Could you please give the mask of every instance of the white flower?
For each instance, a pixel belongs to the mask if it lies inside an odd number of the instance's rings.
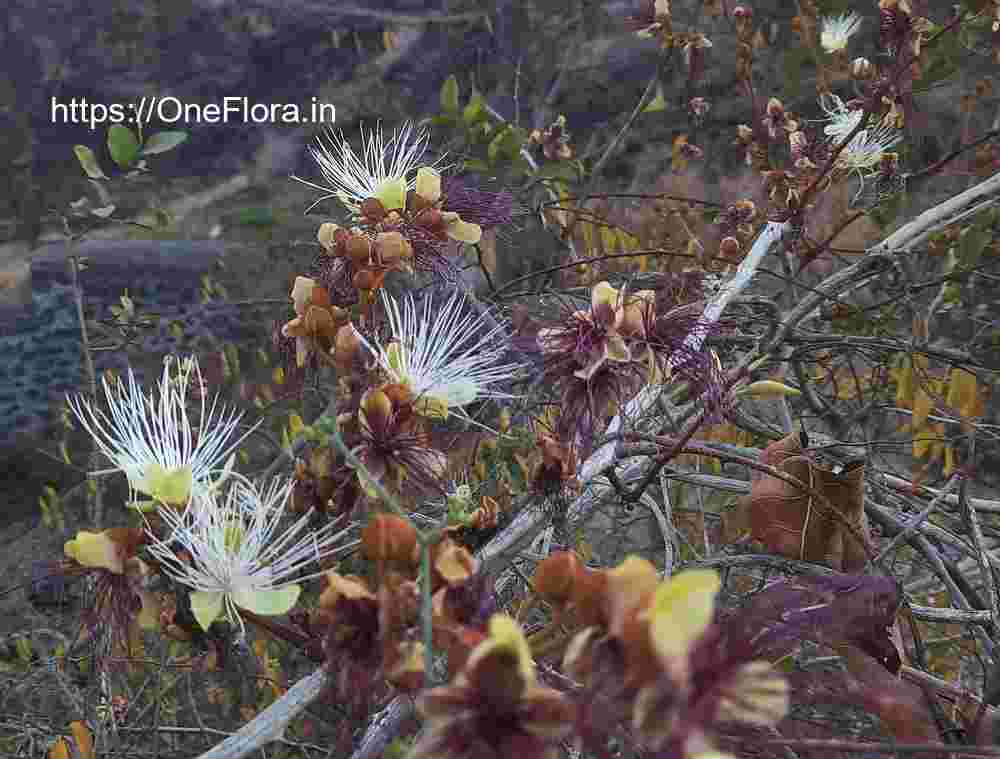
[[[309,148],[329,186],[318,185],[298,177],[293,178],[326,194],[310,206],[306,213],[322,201],[336,197],[353,213],[358,213],[361,203],[370,198],[378,198],[388,210],[403,208],[406,192],[415,189],[416,177],[413,173],[427,149],[429,136],[425,129],[413,134],[412,124],[407,121],[386,144],[380,124],[366,136],[362,127],[361,134],[364,145],[363,159],[357,155],[341,131],[337,137],[328,131],[326,144],[321,136],[317,137],[318,147]]]
[[[235,477],[224,496],[215,491],[200,493],[194,498],[197,506],[182,513],[172,507],[162,507],[157,511],[171,531],[167,541],[158,540],[147,523],[147,532],[151,538],[150,551],[158,560],[167,576],[191,589],[190,596],[192,611],[205,631],[224,612],[228,621],[240,627],[241,637],[245,629],[239,608],[261,615],[286,614],[295,604],[301,591],[300,582],[319,576],[321,571],[296,579],[300,570],[346,547],[343,538],[350,528],[339,529],[339,522],[334,521],[316,531],[307,529],[312,515],[306,514],[282,531],[278,530],[294,481],[273,480],[263,492],[243,477]],[[190,553],[190,561],[181,560],[175,552],[174,544]]]
[[[874,126],[867,126],[856,133],[838,155],[837,161],[840,167],[850,172],[858,174],[862,181],[862,190],[865,175],[877,170],[883,155],[899,142],[903,138],[901,132],[888,124],[881,122]],[[833,106],[828,106],[825,100],[821,100],[821,106],[829,118],[829,122],[823,132],[831,139],[833,148],[843,143],[846,139],[857,127],[863,117],[863,109],[850,110],[839,97],[831,94],[828,97]]]
[[[857,31],[861,23],[861,18],[854,12],[837,17],[823,17],[822,22],[822,29],[820,37],[821,46],[828,52],[832,53],[845,50],[850,37]]]
[[[407,295],[402,311],[394,298],[383,289],[382,295],[392,337],[386,346],[373,347],[362,335],[358,336],[394,383],[406,385],[414,396],[416,409],[427,416],[446,418],[450,411],[475,424],[462,407],[484,398],[509,398],[514,397],[496,389],[498,385],[510,381],[521,367],[518,363],[500,363],[505,351],[506,341],[505,326],[500,323],[491,324],[487,315],[481,315],[467,305],[463,295],[457,291],[444,305],[432,304],[432,297],[425,297],[420,314],[412,297]]]
[[[101,450],[114,464],[114,468],[93,472],[98,475],[119,471],[125,472],[131,490],[140,492],[162,501],[177,504],[187,503],[192,493],[213,487],[212,475],[220,470],[225,459],[256,426],[237,440],[230,442],[243,413],[233,409],[217,408],[218,395],[206,413],[205,394],[202,392],[198,431],[194,431],[185,406],[192,374],[203,388],[200,369],[195,358],[181,362],[178,376],[172,379],[170,369],[173,361],[167,358],[157,396],[144,396],[129,367],[127,388],[119,377],[113,389],[105,376],[102,386],[109,405],[110,417],[82,396],[67,399],[71,409]],[[231,457],[222,472],[222,479],[228,476],[233,462]]]

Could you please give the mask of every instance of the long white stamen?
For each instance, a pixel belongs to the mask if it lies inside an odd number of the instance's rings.
[[[100,449],[114,463],[112,468],[93,472],[100,475],[122,470],[128,478],[131,487],[145,476],[152,465],[158,465],[169,472],[190,466],[195,487],[209,487],[212,473],[220,469],[226,457],[255,429],[256,425],[235,441],[230,442],[243,414],[237,410],[218,406],[218,395],[206,413],[205,393],[201,394],[198,433],[194,432],[186,407],[188,388],[193,375],[201,386],[203,381],[196,358],[183,363],[178,380],[171,379],[169,362],[165,365],[156,400],[143,394],[130,367],[126,383],[118,378],[113,388],[105,376],[102,381],[111,416],[81,395],[66,398],[70,408]]]
[[[230,621],[243,626],[237,607],[232,598],[234,593],[276,590],[320,576],[324,572],[315,572],[304,577],[296,577],[300,570],[349,547],[343,539],[350,529],[336,520],[315,531],[309,529],[311,514],[306,514],[279,533],[279,529],[294,482],[275,480],[263,491],[243,478],[236,477],[223,498],[214,492],[200,494],[198,507],[182,513],[166,506],[157,512],[171,531],[168,540],[158,540],[147,523],[147,532],[152,539],[149,550],[159,561],[165,573],[177,582],[195,591],[224,594],[224,611]],[[191,555],[191,561],[181,561],[173,549],[174,541]]]
[[[522,367],[516,363],[500,363],[505,352],[506,336],[504,325],[499,323],[490,327],[485,318],[466,306],[462,293],[454,293],[443,305],[432,304],[432,298],[426,298],[419,313],[412,296],[407,295],[402,310],[396,300],[383,290],[382,296],[393,342],[398,345],[397,362],[392,361],[388,347],[371,345],[363,336],[358,336],[393,382],[407,385],[415,397],[426,396],[443,400],[463,418],[471,420],[461,408],[483,398],[510,398],[515,397],[497,388],[512,379]]]
[[[394,132],[388,143],[384,139],[380,123],[366,135],[362,127],[363,156],[359,157],[342,133],[335,137],[332,131],[317,137],[318,146],[309,148],[329,186],[321,186],[295,176],[291,177],[326,194],[310,206],[307,212],[324,200],[336,197],[353,213],[357,213],[360,205],[363,201],[376,195],[380,187],[390,181],[405,180],[408,191],[415,189],[415,171],[428,146],[429,136],[425,129],[414,134],[412,123],[406,121],[400,129]],[[439,159],[432,167],[442,170]]]

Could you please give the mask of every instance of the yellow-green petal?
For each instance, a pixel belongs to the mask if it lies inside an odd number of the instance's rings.
[[[224,594],[220,592],[192,591],[190,595],[190,602],[192,611],[200,626],[207,632],[210,626],[220,616],[223,606]]]
[[[435,203],[441,198],[441,176],[437,171],[429,167],[423,167],[417,170],[415,190],[419,196],[430,203]]]
[[[716,595],[722,587],[717,573],[711,570],[689,570],[680,573],[660,585],[655,591],[650,611],[650,637],[654,649],[661,658],[668,661],[681,659],[686,656],[691,646],[704,632],[712,620]]]
[[[491,650],[503,649],[513,654],[517,659],[520,672],[525,681],[529,683],[534,682],[534,664],[528,643],[518,622],[507,614],[494,614],[489,621],[489,640],[496,647]]]
[[[138,491],[147,494],[164,503],[171,504],[185,504],[189,500],[193,484],[193,472],[191,466],[186,466],[173,470],[168,470],[158,464],[154,463],[147,468],[145,475],[132,482],[132,486]]]
[[[273,616],[285,614],[294,607],[301,592],[301,585],[293,584],[279,589],[242,589],[234,591],[231,595],[233,602],[239,607],[263,616]]]
[[[98,533],[85,531],[78,531],[76,539],[65,542],[64,549],[65,555],[73,559],[82,566],[90,568],[103,568],[120,575],[124,570],[121,550],[117,544],[103,532]]]
[[[482,230],[479,225],[467,222],[461,219],[457,213],[453,212],[443,212],[442,218],[446,225],[446,233],[452,239],[469,244],[475,244],[479,243],[482,237]]]
[[[449,405],[446,399],[431,396],[427,395],[423,395],[415,401],[413,405],[414,411],[425,418],[439,420],[446,420],[449,415]]]
[[[386,210],[400,210],[405,207],[407,188],[407,184],[405,179],[401,178],[384,182],[378,187],[374,197],[380,201]]]

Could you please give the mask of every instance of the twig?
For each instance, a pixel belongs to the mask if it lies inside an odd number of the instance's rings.
[[[96,375],[86,323],[83,301],[83,293],[79,277],[79,260],[72,250],[75,240],[70,236],[69,241],[71,255],[68,259],[69,266],[71,273],[71,283],[80,327],[84,368],[86,375],[87,389],[93,403],[97,401],[97,384]],[[91,476],[91,481],[94,485],[92,492],[93,498],[93,508],[90,521],[95,529],[101,529],[103,518],[103,488],[100,479],[95,476]],[[95,446],[90,455],[88,466],[91,471],[98,470],[100,453]]]
[[[325,669],[319,668],[295,684],[279,699],[231,736],[207,752],[200,755],[198,759],[236,759],[247,755],[270,742],[281,740],[287,727],[306,707],[320,696],[327,684],[328,675]]]
[[[932,511],[938,507],[951,489],[956,485],[959,477],[953,476],[934,500],[910,521],[903,530],[893,537],[872,561],[872,565],[879,565],[885,560],[886,556],[903,542],[908,539],[911,534],[919,529],[922,523],[928,518]]]
[[[984,542],[983,534],[975,508],[968,500],[968,479],[963,476],[959,485],[959,500],[963,516],[968,524],[970,533],[975,547],[981,575],[980,579],[988,595],[989,608],[994,630],[1000,629],[997,625],[1000,621],[1000,602],[997,591],[996,581],[991,568]],[[970,460],[974,457],[975,443],[975,432],[971,431],[969,435],[970,443],[968,456]]]

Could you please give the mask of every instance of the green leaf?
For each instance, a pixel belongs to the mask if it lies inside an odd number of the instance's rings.
[[[504,140],[509,128],[504,127],[491,140],[487,149],[487,154],[490,164],[495,164],[500,156],[502,149]]]
[[[128,128],[120,124],[114,124],[109,128],[107,142],[111,157],[120,168],[127,169],[134,163],[139,154],[140,146],[135,134]]]
[[[485,161],[473,158],[472,159],[468,159],[464,162],[463,167],[466,172],[490,173],[491,169],[490,165]]]
[[[74,152],[81,166],[89,178],[94,179],[108,179],[98,164],[95,154],[89,147],[82,145],[75,145]]]
[[[991,244],[993,236],[991,214],[987,214],[985,220],[978,221],[963,231],[960,236],[957,248],[957,255],[959,263],[964,267],[973,267],[977,265],[984,249]]]
[[[163,131],[152,135],[147,139],[141,150],[141,155],[148,155],[161,154],[170,151],[187,140],[189,135],[186,131]]]
[[[430,118],[429,123],[435,126],[451,128],[457,124],[458,120],[455,115],[447,114],[441,114]]]
[[[192,591],[190,595],[190,601],[192,612],[202,629],[207,632],[210,626],[219,616],[223,607],[224,594],[220,592]]]
[[[446,113],[453,114],[457,114],[459,110],[459,88],[457,79],[455,75],[451,75],[446,80],[442,86],[440,93],[440,100],[442,108]]]
[[[301,586],[293,584],[283,588],[267,590],[237,590],[232,595],[232,600],[236,605],[253,613],[265,616],[273,616],[285,614],[293,608],[301,592]]]
[[[466,125],[473,125],[488,118],[484,106],[484,101],[480,93],[475,92],[470,98],[462,113],[462,118]]]
[[[667,108],[667,102],[663,94],[662,84],[658,84],[656,94],[653,100],[648,103],[643,110],[644,113],[651,113],[665,111]]]

